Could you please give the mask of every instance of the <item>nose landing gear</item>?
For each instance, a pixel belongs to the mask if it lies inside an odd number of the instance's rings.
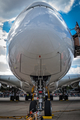
[[[33,110],[31,111],[33,112],[38,112],[39,113],[38,117],[41,117],[41,115],[40,115],[43,110],[44,110],[44,115],[47,116],[52,116],[52,111],[50,99],[50,96],[48,88],[47,88],[44,80],[40,78],[39,78],[37,82],[35,83],[37,83],[35,88],[37,88],[37,95],[39,96],[36,96],[40,99],[39,100],[38,102],[33,99],[35,98],[32,98],[32,100],[30,104],[29,111]],[[47,89],[48,95],[48,99],[44,101],[43,96],[45,96],[45,87]],[[34,94],[34,93],[33,92],[33,94]]]

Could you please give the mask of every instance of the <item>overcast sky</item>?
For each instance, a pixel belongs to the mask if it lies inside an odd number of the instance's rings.
[[[80,1],[78,0],[0,0],[0,74],[11,74],[11,73],[6,61],[6,50],[5,45],[6,47],[6,42],[3,40],[8,38],[7,37],[7,36],[12,25],[15,19],[18,15],[23,9],[31,4],[36,1],[45,1],[50,4],[58,11],[59,11],[66,22],[69,28],[74,28],[75,26],[75,22],[78,21],[79,23],[80,19],[79,15],[80,11]],[[78,57],[79,58],[75,59],[69,72],[70,73],[80,73],[80,58]],[[76,33],[74,32],[76,31],[71,31],[72,34]],[[80,23],[79,24],[80,26]]]

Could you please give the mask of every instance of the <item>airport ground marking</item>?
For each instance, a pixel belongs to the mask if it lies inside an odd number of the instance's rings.
[[[23,119],[27,120],[28,116],[0,116],[0,119]],[[80,111],[80,109],[73,109],[71,110],[64,110],[54,111],[51,113],[63,112],[69,112],[76,111]],[[55,114],[52,114],[52,118],[54,115]]]

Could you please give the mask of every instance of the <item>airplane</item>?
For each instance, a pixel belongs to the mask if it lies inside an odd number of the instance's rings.
[[[60,88],[64,88],[69,85],[71,85],[72,88],[75,88],[80,87],[80,75],[78,74],[68,74],[66,75],[61,79],[55,82],[53,82],[47,85],[50,93],[51,93],[56,90]],[[31,85],[24,81],[25,82],[23,82],[17,78],[13,75],[0,75],[0,82],[2,87],[6,89],[8,85],[9,87],[9,85],[15,88],[17,88],[25,92],[26,93],[31,93],[31,89],[33,85]],[[27,100],[32,96],[27,97],[26,95],[25,100]],[[17,95],[17,100],[19,100],[19,98]],[[13,100],[14,102],[14,98],[13,96]],[[16,100],[16,95],[15,98]]]
[[[65,22],[59,13],[51,6],[48,3],[44,2],[34,2],[33,4],[23,10],[16,19],[11,28],[6,42],[7,46],[7,59],[11,70],[16,77],[16,78],[11,81],[11,78],[6,76],[5,79],[10,82],[13,81],[12,85],[13,84],[14,84],[18,87],[22,88],[23,90],[26,86],[26,91],[30,90],[31,93],[31,90],[32,86],[36,86],[32,88],[34,92],[34,88],[37,91],[38,99],[39,97],[38,104],[35,100],[31,101],[29,111],[33,109],[33,112],[37,111],[41,111],[44,110],[45,116],[51,116],[52,114],[51,103],[49,99],[47,100],[43,103],[43,97],[45,94],[47,88],[51,90],[51,91],[55,89],[55,87],[60,87],[64,84],[70,83],[70,79],[71,80],[75,81],[76,79],[79,80],[80,76],[75,75],[74,77],[69,77],[66,75],[70,68],[74,57],[74,42],[71,34]],[[15,84],[15,80],[16,79],[17,80],[17,84]],[[60,79],[61,80],[63,81],[61,83]],[[63,83],[62,85],[60,84]]]

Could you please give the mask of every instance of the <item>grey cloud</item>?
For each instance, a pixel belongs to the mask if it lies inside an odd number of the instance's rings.
[[[7,0],[3,1],[5,0],[0,0],[0,14],[2,18],[10,18],[14,17],[20,13],[25,7],[29,5],[30,2],[28,2],[32,0]]]
[[[71,9],[75,1],[76,0],[57,0],[55,1],[53,0],[52,5],[59,11],[61,11],[65,13],[68,13]]]
[[[2,46],[0,46],[0,55],[5,55],[5,48]]]
[[[77,58],[73,60],[72,65],[80,65],[80,58]]]
[[[9,19],[15,17],[26,7],[36,1],[37,1],[37,2],[41,0],[0,0],[0,17],[4,18],[7,19],[5,18]],[[68,12],[73,4],[74,2],[74,0],[42,0],[40,1],[45,1],[49,3],[53,6],[59,10],[63,11],[64,12]]]
[[[0,62],[0,72],[4,72],[8,71],[9,67],[8,69],[8,65]]]

